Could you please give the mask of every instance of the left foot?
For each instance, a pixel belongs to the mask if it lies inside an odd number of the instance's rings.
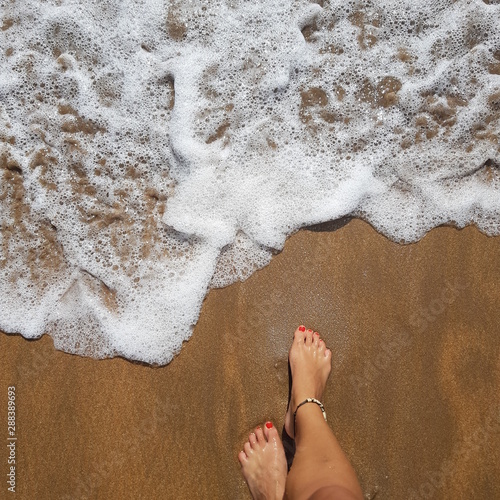
[[[249,439],[244,446],[244,450],[239,453],[238,458],[242,467],[242,473],[247,484],[254,499],[263,500],[282,500],[283,498],[287,473],[287,464],[284,451],[283,446],[276,429],[271,422],[267,422],[262,430],[259,426],[254,433],[250,434]]]

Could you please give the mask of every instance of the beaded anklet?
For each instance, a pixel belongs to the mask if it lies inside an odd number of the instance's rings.
[[[314,398],[307,398],[307,399],[300,403],[297,407],[293,415],[294,417],[294,426],[295,428],[295,424],[296,414],[298,409],[305,404],[309,403],[313,403],[317,404],[320,408],[322,412],[324,420],[327,421],[326,412],[322,403],[318,400]]]

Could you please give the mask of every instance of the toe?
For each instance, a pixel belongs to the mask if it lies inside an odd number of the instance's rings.
[[[248,442],[247,441],[244,445],[244,451],[247,457],[249,457],[253,452],[253,450],[250,443]]]
[[[305,326],[301,325],[302,326],[299,326],[295,332],[294,337],[295,342],[299,343],[303,343],[305,340],[306,333],[304,332],[306,331]]]
[[[251,433],[249,436],[249,441],[252,447],[253,449],[257,443],[257,438],[255,433]]]
[[[256,437],[259,444],[263,444],[265,441],[264,434],[261,428],[259,427],[258,427],[255,432]]]
[[[306,332],[306,340],[305,342],[307,346],[311,346],[312,344],[312,338],[313,330],[309,329]]]
[[[325,349],[325,357],[331,359],[332,354],[330,349]]]
[[[266,422],[264,429],[264,433],[268,441],[271,440],[279,440],[279,435],[277,430],[274,425],[270,422]]]
[[[246,463],[248,459],[246,453],[243,451],[241,451],[238,455],[238,459],[239,461],[242,466]]]
[[[318,343],[318,349],[320,352],[324,352],[325,348],[326,350],[326,345],[323,339],[319,338]]]
[[[313,345],[317,348],[319,347],[319,336],[318,332],[314,332],[313,334],[312,341]]]

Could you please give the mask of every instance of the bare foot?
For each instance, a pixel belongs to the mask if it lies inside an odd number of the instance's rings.
[[[287,464],[283,447],[277,431],[271,422],[267,422],[263,430],[259,427],[249,436],[249,440],[244,444],[244,450],[239,453],[238,458],[242,467],[242,473],[247,484],[254,499],[265,500],[282,500],[284,493],[287,471]]]
[[[315,398],[322,402],[323,393],[327,380],[331,370],[331,351],[327,349],[324,341],[320,338],[318,333],[310,329],[306,330],[305,326],[300,326],[295,332],[293,342],[289,354],[289,360],[292,377],[292,385],[290,401],[285,418],[285,430],[290,437],[294,438],[294,419],[293,415],[298,405],[307,398]]]

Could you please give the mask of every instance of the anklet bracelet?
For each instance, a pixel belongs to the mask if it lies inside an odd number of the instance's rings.
[[[324,420],[327,421],[326,412],[322,403],[318,400],[314,398],[307,398],[307,399],[300,403],[297,407],[294,413],[294,420],[295,422],[296,414],[298,409],[305,404],[309,403],[313,403],[317,404],[320,408],[322,412]]]

